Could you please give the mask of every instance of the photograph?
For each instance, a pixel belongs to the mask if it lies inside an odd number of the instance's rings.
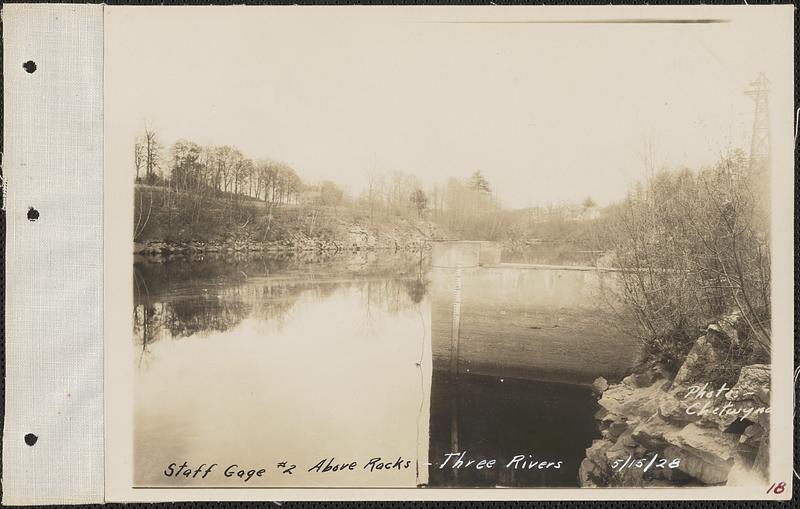
[[[105,9],[106,174],[119,194],[106,195],[106,210],[116,210],[113,247],[127,332],[111,338],[126,392],[107,393],[124,412],[127,484],[131,489],[318,488],[514,489],[721,488],[781,494],[790,482],[770,461],[773,359],[791,354],[791,337],[773,337],[776,248],[784,261],[793,251],[775,232],[777,201],[793,176],[785,111],[791,111],[791,10],[749,10],[465,8],[110,8]]]
[[[464,507],[472,502],[721,502],[794,500],[795,388],[795,164],[800,112],[795,102],[795,5],[310,5],[112,5],[103,4],[3,4],[3,137],[0,205],[5,231],[4,392],[1,503],[18,506],[123,503],[390,503],[420,501]]]

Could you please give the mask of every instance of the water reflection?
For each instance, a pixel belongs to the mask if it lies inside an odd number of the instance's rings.
[[[249,486],[574,486],[582,452],[596,436],[592,418],[596,405],[585,382],[600,374],[624,370],[635,353],[614,330],[614,318],[605,311],[596,294],[613,276],[582,272],[489,267],[460,272],[457,296],[453,272],[430,268],[429,260],[417,253],[354,253],[335,255],[293,255],[177,257],[135,260],[134,339],[138,354],[136,360],[134,438],[135,483],[139,486],[237,486],[238,480],[218,476],[207,480],[166,477],[162,474],[169,463],[261,465],[271,469],[265,478],[251,479]],[[562,464],[561,468],[542,470],[498,468],[490,471],[437,469],[447,453],[467,451],[473,459],[493,459],[504,465],[519,453]],[[322,459],[363,464],[374,458],[411,461],[409,469],[368,472],[360,468],[331,475],[307,472]],[[454,298],[459,301],[461,343],[452,350]],[[284,460],[298,466],[291,475],[276,474],[275,465]]]
[[[167,477],[163,473],[170,463],[259,465],[267,468],[268,476],[249,480],[249,485],[280,486],[412,486],[425,482],[427,470],[416,463],[427,458],[428,388],[424,387],[423,367],[428,330],[427,261],[418,257],[356,255],[316,259],[283,257],[277,260],[259,257],[234,260],[139,260],[135,267],[134,337],[140,352],[135,383],[135,483],[140,486],[167,485],[229,486],[241,481],[219,475],[208,480]],[[306,470],[324,458],[365,464],[374,457],[393,462],[402,457],[410,468],[375,471],[357,470],[333,474],[310,473]],[[285,461],[296,465],[291,474],[277,473],[276,464]]]
[[[430,485],[448,487],[576,487],[578,467],[585,450],[598,435],[593,418],[595,400],[586,386],[474,375],[455,375],[446,371],[434,370],[431,401],[430,445]],[[489,469],[464,468],[458,469],[449,468],[452,460],[443,468],[439,468],[450,451],[466,451],[470,460],[496,460],[496,467]],[[531,462],[544,462],[548,468],[541,469]],[[524,460],[511,463],[521,456]]]
[[[237,254],[235,258],[227,259],[221,255],[209,255],[194,257],[138,258],[134,266],[134,304],[133,317],[135,338],[145,354],[149,345],[164,338],[177,339],[230,330],[248,316],[280,326],[287,315],[303,295],[313,300],[324,300],[343,287],[358,288],[363,297],[363,309],[368,319],[374,311],[396,314],[409,307],[423,302],[429,285],[427,278],[427,260],[422,254],[400,254],[379,256],[366,252],[335,255],[320,253],[286,253],[252,256]]]
[[[589,384],[598,376],[613,377],[623,375],[639,356],[639,342],[623,330],[619,313],[611,310],[616,278],[615,273],[590,270],[568,270],[505,265],[465,269],[461,271],[437,267],[433,269],[431,294],[432,298],[433,356],[437,363],[462,372],[495,376]],[[456,302],[458,305],[459,340],[457,345],[451,341]],[[451,367],[450,363],[454,356],[458,361]]]
[[[433,368],[431,390],[430,451],[429,486],[458,487],[498,486],[521,487],[577,487],[577,473],[586,448],[599,436],[593,417],[597,405],[588,386],[595,377],[623,374],[635,360],[638,348],[634,339],[619,333],[618,319],[605,302],[612,297],[616,274],[596,270],[547,268],[509,264],[459,268],[436,265],[431,271],[432,345]],[[465,461],[496,461],[494,468],[453,468],[444,461],[454,452],[464,453]]]
[[[546,242],[545,243],[525,245],[510,249],[503,249],[502,260],[507,263],[519,263],[564,266],[596,266],[607,253],[599,250],[591,250],[568,244]]]

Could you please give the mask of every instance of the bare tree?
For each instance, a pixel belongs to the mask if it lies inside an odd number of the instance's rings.
[[[141,180],[140,173],[141,168],[144,166],[145,160],[145,148],[141,138],[137,136],[134,141],[134,163],[136,174],[135,180],[138,184]]]
[[[383,174],[375,170],[367,172],[367,186],[365,194],[366,203],[369,211],[370,223],[374,225],[375,213],[377,208],[382,208],[383,204],[384,182],[384,178]]]
[[[162,147],[157,134],[155,130],[149,126],[145,126],[144,137],[144,152],[146,172],[146,181],[151,184],[155,181],[161,162],[161,153]]]
[[[428,204],[428,199],[426,194],[422,189],[418,189],[412,194],[411,199],[412,203],[413,203],[419,217],[422,217],[424,212],[427,208]]]

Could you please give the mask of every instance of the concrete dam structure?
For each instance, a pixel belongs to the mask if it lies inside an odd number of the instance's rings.
[[[503,377],[587,384],[598,376],[613,377],[623,375],[638,358],[639,342],[622,330],[626,320],[614,313],[617,276],[613,270],[589,267],[550,266],[501,263],[500,245],[490,242],[435,242],[432,252],[432,347],[434,370]]]

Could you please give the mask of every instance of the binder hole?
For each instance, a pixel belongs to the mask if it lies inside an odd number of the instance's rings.
[[[31,60],[24,62],[23,67],[27,73],[31,73],[35,72],[37,68],[36,63]]]
[[[24,438],[25,442],[28,446],[34,446],[38,439],[38,438],[35,434],[29,433],[27,434],[26,434]]]
[[[38,219],[40,214],[39,213],[35,208],[31,207],[30,206],[27,213],[27,217],[29,221],[34,222]]]

